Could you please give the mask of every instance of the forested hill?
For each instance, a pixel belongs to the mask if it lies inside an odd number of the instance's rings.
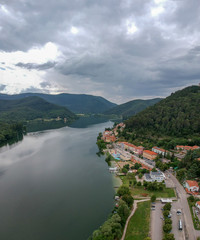
[[[171,94],[172,95],[166,98],[154,105],[132,117],[126,121],[126,132],[130,131],[138,134],[151,137],[152,136],[165,136],[182,137],[186,137],[193,136],[200,137],[200,86],[192,86],[184,89]]]
[[[126,103],[116,106],[115,107],[111,109],[106,111],[105,114],[112,115],[114,115],[123,116],[124,118],[129,117],[135,115],[148,107],[153,105],[160,101],[162,99],[160,98],[154,98],[156,99],[143,100],[139,99],[130,101]]]
[[[48,94],[34,93],[24,93],[22,94],[10,95],[4,94],[0,94],[0,99],[8,100],[12,100],[19,99],[32,96],[37,96],[51,103],[62,106],[66,107],[71,111],[75,113],[86,113],[84,114],[92,113],[94,114],[101,113],[117,105],[107,100],[102,97],[83,94],[70,94],[66,93],[55,95]]]
[[[75,119],[76,117],[74,114],[64,107],[58,106],[48,102],[38,97],[32,96],[34,97],[29,97],[21,99],[11,100],[0,100],[0,120],[7,121],[5,122],[12,121],[23,121],[32,120],[40,118],[47,119],[60,117],[61,118],[66,118],[69,120]]]

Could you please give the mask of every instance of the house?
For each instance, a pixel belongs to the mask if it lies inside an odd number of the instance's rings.
[[[106,142],[115,142],[116,141],[116,137],[114,136],[112,131],[104,131],[103,134],[102,139]]]
[[[159,154],[162,154],[163,157],[167,152],[165,149],[159,148],[155,146],[155,147],[152,148],[152,151]]]
[[[165,180],[165,176],[164,173],[160,172],[161,171],[156,172],[152,172],[151,170],[150,174],[145,173],[144,176],[144,180],[148,182],[155,182],[153,181],[161,182]]]
[[[197,201],[195,205],[196,205],[196,206],[200,211],[200,201]]]
[[[176,148],[178,150],[183,150],[187,151],[191,150],[191,151],[199,149],[200,147],[195,145],[196,146],[189,146],[177,145]]]
[[[143,153],[143,158],[149,159],[150,160],[154,160],[157,156],[158,154],[152,151],[148,150],[144,150]]]
[[[190,192],[198,192],[199,191],[199,187],[197,182],[195,181],[187,180],[185,184],[186,192],[188,190]]]

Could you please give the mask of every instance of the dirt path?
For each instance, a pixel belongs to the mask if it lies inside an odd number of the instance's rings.
[[[128,225],[129,222],[131,218],[134,214],[137,208],[137,204],[141,202],[148,201],[151,199],[144,199],[142,200],[134,200],[133,208],[131,213],[128,218],[125,225],[123,234],[121,240],[124,240],[125,238],[126,233]]]

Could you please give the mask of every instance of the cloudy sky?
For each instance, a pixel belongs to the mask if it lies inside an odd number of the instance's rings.
[[[102,96],[113,102],[120,103],[139,98],[149,98],[168,95],[173,91],[200,82],[200,4],[198,0],[89,0],[2,0],[0,4],[0,92],[10,94],[24,92],[41,92],[54,94],[63,92],[72,93],[83,93]]]

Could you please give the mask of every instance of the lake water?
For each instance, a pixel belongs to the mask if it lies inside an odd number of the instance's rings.
[[[60,129],[48,131],[41,133],[35,133],[24,137],[23,141],[9,148],[2,148],[0,154],[0,216],[1,220],[0,229],[0,239],[5,240],[86,240],[92,232],[104,222],[111,211],[114,203],[113,201],[114,191],[112,177],[108,171],[108,167],[103,157],[99,157],[95,154],[98,150],[96,144],[96,138],[98,133],[104,130],[104,128],[112,126],[111,122],[102,123],[85,127],[81,126],[79,120],[79,128],[68,127]]]

